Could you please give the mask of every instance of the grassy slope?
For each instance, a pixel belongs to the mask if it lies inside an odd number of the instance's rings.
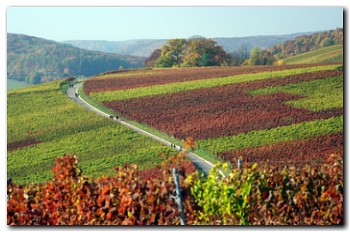
[[[330,65],[328,66],[314,67],[306,68],[302,68],[286,70],[270,72],[265,72],[253,74],[247,74],[231,76],[223,78],[217,78],[184,82],[177,83],[173,83],[162,85],[157,85],[146,87],[114,91],[93,93],[89,96],[94,100],[98,102],[117,100],[123,100],[127,99],[147,96],[158,95],[191,90],[193,89],[206,88],[217,86],[237,83],[249,81],[259,80],[271,78],[276,77],[285,77],[285,76],[297,74],[322,70],[332,70],[339,65]]]
[[[272,87],[253,91],[250,93],[257,94],[267,94],[279,92],[285,92],[293,94],[306,96],[304,98],[292,101],[285,102],[297,108],[305,108],[313,111],[317,111],[326,110],[334,108],[343,108],[343,84],[344,80],[342,76],[334,78],[329,78],[305,82],[298,84],[294,84],[283,86]]]
[[[333,133],[343,131],[343,116],[322,120],[319,120],[297,124],[293,124],[288,126],[279,127],[267,130],[252,131],[234,136],[223,137],[204,140],[197,141],[200,148],[208,151],[212,153],[223,151],[228,151],[255,147],[272,144],[299,139],[303,140],[315,137],[319,135]]]
[[[109,120],[101,117],[70,100],[60,88],[61,82],[54,82],[12,91],[8,95],[8,126],[8,143],[24,140],[30,136],[39,139],[42,143],[8,152],[7,157],[7,169],[8,177],[21,184],[32,182],[40,182],[52,178],[51,168],[55,157],[62,156],[67,153],[78,155],[84,174],[96,177],[113,173],[114,166],[135,162],[142,168],[152,167],[161,162],[160,153],[164,152],[168,154],[172,151],[154,141]]]
[[[342,63],[343,61],[343,45],[334,45],[332,46],[326,47],[318,49],[308,52],[294,56],[284,59],[283,60],[285,64],[305,64],[318,63],[322,64],[331,63]]]
[[[20,81],[9,79],[7,79],[7,88],[8,92],[10,90],[22,88],[27,87],[33,85],[31,84],[26,82]]]

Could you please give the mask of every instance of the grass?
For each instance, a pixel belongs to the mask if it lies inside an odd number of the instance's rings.
[[[191,90],[193,89],[206,88],[224,85],[250,81],[260,80],[277,77],[283,77],[296,74],[319,71],[322,70],[331,70],[335,69],[339,65],[330,65],[328,66],[324,66],[294,69],[278,71],[270,72],[265,72],[253,74],[248,74],[238,75],[221,78],[216,78],[184,82],[176,83],[172,83],[163,85],[159,85],[137,88],[115,91],[92,93],[90,94],[90,98],[98,102],[120,100],[124,100],[132,98],[166,94],[171,93]]]
[[[64,154],[76,154],[79,158],[79,165],[87,176],[100,177],[103,175],[112,175],[116,172],[112,168],[129,163],[137,163],[140,169],[153,167],[162,161],[160,153],[172,154],[171,148],[161,146],[156,142],[150,139],[144,137],[120,125],[116,124],[65,136],[62,138],[13,151],[8,156],[8,175],[18,183],[37,182],[44,181],[52,177],[51,168],[55,158]]]
[[[331,109],[336,108],[343,108],[343,81],[344,83],[343,75],[335,78],[327,78],[323,79],[304,82],[297,84],[292,84],[284,86],[279,86],[261,89],[256,90],[249,92],[256,95],[259,94],[268,94],[280,92],[285,92],[293,94],[306,96],[304,98],[296,100],[286,102],[286,103],[295,107],[301,108],[305,108],[314,111],[319,111]]]
[[[78,132],[103,126],[109,123],[105,119],[98,117],[92,112],[86,112],[85,108],[78,105],[71,100],[62,92],[58,89],[53,89],[42,91],[32,91],[32,87],[30,87],[29,92],[24,92],[20,94],[14,94],[8,95],[7,110],[8,115],[7,120],[7,132],[8,130],[7,142],[10,143],[23,140],[29,136],[34,137],[42,141],[51,141],[65,136],[69,134],[74,134]],[[39,90],[42,86],[38,86]]]
[[[297,55],[283,59],[284,64],[307,64],[318,63],[322,64],[333,63],[343,63],[343,45],[334,45],[330,46],[318,49],[308,52]]]
[[[213,154],[216,152],[237,150],[247,148],[252,148],[260,146],[289,141],[300,139],[302,140],[315,137],[319,135],[333,133],[343,131],[343,116],[335,117],[323,120],[318,120],[285,126],[281,127],[277,127],[269,130],[265,130],[251,131],[247,133],[243,133],[235,136],[230,136],[197,141],[200,148],[209,152]]]
[[[8,143],[19,141],[32,137],[37,138],[41,143],[8,152],[7,157],[7,170],[8,178],[12,178],[15,183],[23,184],[33,182],[37,183],[52,178],[51,168],[56,157],[70,153],[78,156],[80,160],[80,166],[86,174],[95,177],[114,173],[113,167],[127,163],[135,162],[142,168],[154,167],[161,162],[160,153],[169,154],[173,152],[170,148],[166,147],[151,139],[141,135],[112,121],[87,110],[67,97],[65,93],[67,85],[60,81],[25,88],[18,91],[13,91],[7,96],[8,100],[7,110],[8,116],[7,135]]]
[[[120,119],[121,119],[126,122],[143,130],[156,136],[177,145],[182,145],[183,141],[180,140],[175,138],[176,137],[171,136],[164,132],[162,132],[145,124],[140,123],[133,120],[128,119],[121,116],[120,113],[114,111],[89,98],[84,92],[82,88],[79,88],[78,92],[83,99],[90,104],[101,111],[112,115],[118,115]],[[205,150],[198,148],[196,148],[193,152],[198,155],[214,164],[220,161],[217,157],[214,156],[210,153]]]
[[[7,88],[8,92],[10,90],[22,88],[27,87],[32,85],[32,84],[25,82],[11,79],[7,79]]]

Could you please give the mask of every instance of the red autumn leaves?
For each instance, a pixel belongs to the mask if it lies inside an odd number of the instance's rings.
[[[193,137],[195,140],[234,135],[248,132],[252,130],[260,130],[320,119],[324,119],[344,114],[342,109],[337,109],[318,112],[314,112],[304,109],[298,109],[284,104],[286,101],[298,99],[302,97],[285,93],[278,93],[266,95],[253,96],[247,91],[262,88],[297,83],[305,81],[338,76],[342,73],[338,71],[320,71],[317,72],[295,75],[283,78],[274,78],[266,80],[239,83],[237,84],[180,92],[164,95],[131,99],[122,101],[104,102],[105,106],[112,108],[126,117],[149,125],[159,130],[179,138]]]

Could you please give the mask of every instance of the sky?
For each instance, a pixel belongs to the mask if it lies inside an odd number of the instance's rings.
[[[238,37],[260,35],[279,35],[300,32],[310,32],[334,29],[343,26],[343,7],[316,6],[306,7],[234,7],[230,6],[202,7],[105,7],[15,7],[7,7],[7,32],[25,34],[58,41],[73,40],[97,40],[120,41],[136,39],[156,39],[187,38],[194,35],[200,35],[208,38],[221,37]]]

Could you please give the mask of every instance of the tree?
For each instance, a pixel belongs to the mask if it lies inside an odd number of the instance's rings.
[[[241,64],[242,63],[247,59],[249,58],[249,50],[247,44],[241,44],[238,50],[238,54],[240,59]]]
[[[250,56],[248,62],[249,65],[258,65],[259,63],[259,54],[261,51],[260,47],[255,46],[252,50],[251,49]]]
[[[326,38],[322,40],[321,45],[323,47],[334,45],[336,43],[330,38]]]
[[[154,67],[156,64],[157,59],[161,56],[162,51],[161,49],[157,49],[153,51],[150,57],[147,58],[144,62],[145,67]]]
[[[37,84],[41,83],[41,79],[42,75],[40,73],[36,72],[34,76],[31,76],[30,80],[28,81],[33,84]]]
[[[184,50],[186,47],[186,40],[184,39],[169,39],[165,45],[163,45],[160,59],[157,62],[157,66],[160,67],[167,67],[178,66],[182,63],[182,59]]]
[[[215,41],[211,39],[207,39],[204,37],[196,36],[188,39],[188,46],[185,52],[186,54],[183,64],[186,65],[191,64],[191,66],[216,66],[221,65],[228,61],[228,56],[221,46],[218,46]]]
[[[275,62],[275,58],[273,56],[270,52],[266,50],[262,50],[258,47],[254,47],[251,51],[249,61],[248,59],[248,64],[251,65],[271,65]]]
[[[235,51],[231,53],[229,53],[229,64],[234,66],[238,66],[243,64],[243,62],[249,58],[249,53],[248,46],[245,44],[241,44],[239,48]]]
[[[188,67],[193,66],[210,66],[227,65],[229,62],[229,57],[223,49],[222,47],[217,45],[216,42],[210,39],[206,39],[205,37],[196,36],[188,39],[189,40],[181,39],[174,39],[168,40],[166,44],[162,47],[161,51],[155,50],[150,57],[145,60],[145,65],[148,67],[173,67],[184,66]]]

